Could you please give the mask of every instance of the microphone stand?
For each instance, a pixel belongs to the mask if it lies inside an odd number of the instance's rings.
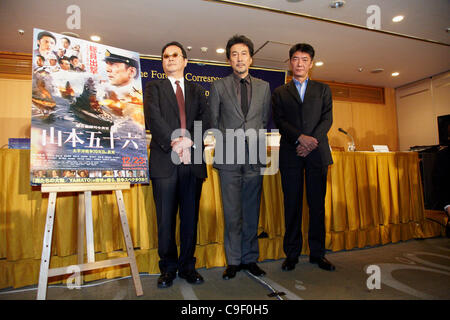
[[[348,151],[355,151],[356,149],[356,148],[353,136],[346,131],[341,128],[338,128],[338,132],[339,131],[343,133],[351,138],[351,143],[348,143],[347,150]]]

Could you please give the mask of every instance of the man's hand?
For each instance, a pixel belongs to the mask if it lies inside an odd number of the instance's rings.
[[[171,141],[171,145],[173,150],[177,149],[182,148],[182,149],[189,148],[193,145],[193,141],[190,139],[186,137],[179,137]]]
[[[181,162],[185,164],[189,164],[190,162],[190,148],[193,144],[192,140],[186,137],[179,137],[171,141],[172,150],[177,153],[179,157]]]
[[[318,142],[316,138],[302,134],[302,135],[299,136],[298,140],[300,144],[300,146],[304,147],[308,153],[315,149],[318,145]]]
[[[302,157],[306,157],[310,152],[311,151],[308,151],[305,147],[300,144],[298,146],[297,144],[296,151],[298,156]]]

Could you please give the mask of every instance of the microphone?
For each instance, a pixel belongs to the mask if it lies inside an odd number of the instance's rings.
[[[341,128],[338,128],[338,132],[339,131],[350,137],[352,141],[351,143],[348,143],[347,151],[355,151],[356,149],[354,139],[348,132]]]
[[[344,130],[342,128],[338,128],[338,132],[339,131],[347,135],[349,134]]]

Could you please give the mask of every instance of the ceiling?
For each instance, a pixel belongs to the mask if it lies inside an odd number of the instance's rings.
[[[226,62],[225,54],[215,53],[217,48],[224,48],[228,39],[235,34],[244,34],[254,41],[255,48],[254,65],[287,70],[288,51],[291,45],[300,42],[312,43],[316,51],[316,59],[325,62],[322,67],[314,67],[313,78],[324,80],[394,88],[450,70],[450,34],[447,30],[450,26],[450,0],[347,0],[342,8],[335,9],[330,7],[331,0],[256,0],[244,1],[184,0],[132,0],[128,1],[96,0],[0,0],[0,51],[31,53],[33,28],[40,28],[59,33],[69,31],[78,34],[80,38],[88,40],[93,33],[102,37],[100,43],[138,52],[143,55],[160,55],[160,50],[165,43],[175,40],[193,48],[187,53],[190,59],[209,60]],[[66,23],[73,13],[66,11],[71,4],[80,7],[80,29],[69,29]],[[367,12],[369,5],[376,5],[380,14],[380,30],[367,29],[367,21],[373,21],[374,11]],[[392,18],[398,14],[405,15],[404,21],[393,23]],[[369,71],[382,67],[383,72],[374,74]],[[200,51],[201,46],[210,48],[206,53]],[[399,77],[392,77],[391,72],[400,72]],[[18,28],[25,31],[23,35],[19,35]]]

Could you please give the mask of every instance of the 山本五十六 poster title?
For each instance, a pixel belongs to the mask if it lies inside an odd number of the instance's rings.
[[[147,149],[139,57],[138,53],[91,42],[39,29],[34,29],[33,42],[33,64],[31,114],[31,183],[114,182],[148,183],[148,170]]]

